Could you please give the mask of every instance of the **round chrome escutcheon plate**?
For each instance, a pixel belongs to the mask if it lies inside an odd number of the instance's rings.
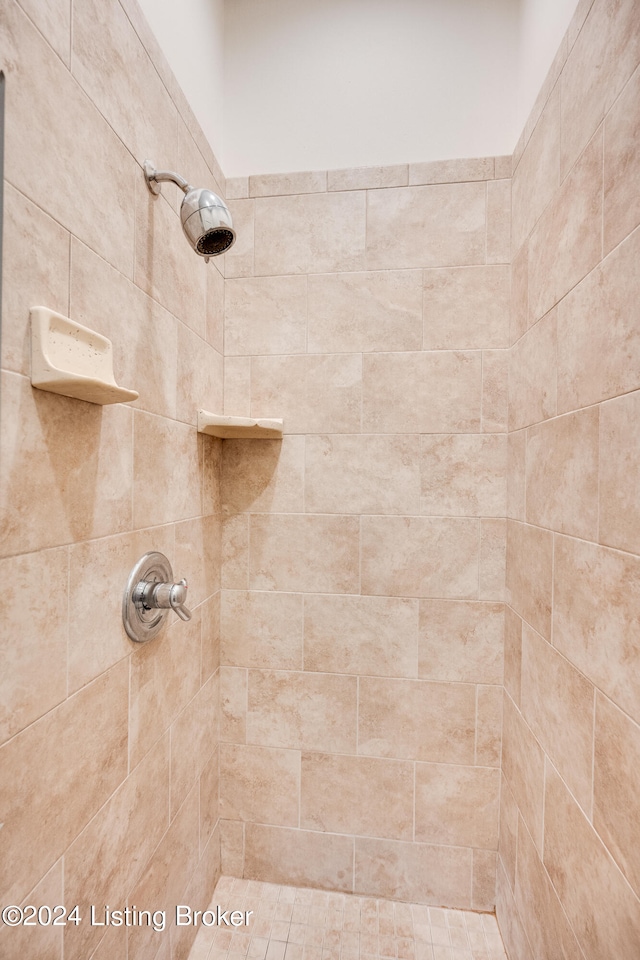
[[[173,583],[173,575],[171,565],[166,556],[158,552],[148,552],[136,563],[129,576],[123,599],[123,621],[125,629],[130,639],[136,642],[146,642],[154,638],[162,628],[168,611],[167,609],[148,609],[135,597],[139,584],[151,582]]]

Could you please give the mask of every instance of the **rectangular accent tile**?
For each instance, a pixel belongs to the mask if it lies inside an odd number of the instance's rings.
[[[475,730],[475,687],[469,684],[455,683],[434,683],[426,681],[383,679],[361,677],[359,685],[359,713],[358,754],[363,755],[438,762],[463,763],[473,763]]]
[[[555,546],[554,604],[553,617],[553,641],[555,646],[596,685],[636,719],[640,721],[640,651],[637,644],[635,626],[640,616],[640,558],[596,545],[557,535]]]
[[[357,593],[359,586],[359,519],[354,516],[278,515],[253,515],[250,522],[250,588],[256,590],[275,590],[288,592],[341,593]]]
[[[333,753],[355,753],[356,741],[356,678],[313,673],[250,670],[249,674],[247,724],[247,741],[256,744]]]
[[[423,348],[427,350],[450,349],[458,350],[486,348],[503,348],[508,346],[510,291],[510,265],[504,264],[429,269],[424,271],[424,333]]]
[[[418,617],[418,600],[389,597],[357,597],[307,594],[304,599],[304,670],[344,674],[413,677],[417,677]]]
[[[286,196],[255,200],[255,276],[265,276],[359,270],[365,267],[365,237],[366,205],[365,194],[357,192],[343,192]],[[274,244],[274,236],[279,238]]]
[[[388,270],[390,271],[322,274],[308,277],[308,349],[311,353],[387,351],[392,350],[420,350],[422,346],[422,273],[417,270]]]
[[[417,514],[419,510],[420,462],[420,442],[418,436],[368,435],[336,435],[307,436],[305,448],[305,481],[304,490],[306,511],[312,513],[367,514]]]
[[[448,681],[495,683],[502,683],[503,613],[503,603],[497,603],[436,600],[420,600],[419,675],[422,679]]]
[[[402,433],[477,432],[480,426],[481,404],[481,356],[479,352],[444,352],[370,354],[363,357],[363,431],[382,433]],[[400,392],[397,387],[401,382],[404,389]]]
[[[477,597],[479,536],[478,521],[464,518],[382,517],[362,517],[362,548],[361,549],[362,592],[377,595],[416,597],[469,598]]]
[[[304,829],[406,840],[413,840],[413,763],[360,757],[339,756],[313,753],[302,755],[300,811],[300,826]],[[327,784],[339,785],[338,789],[326,789]]]
[[[497,850],[500,770],[444,763],[440,764],[417,763],[416,768],[416,841]]]
[[[486,188],[484,183],[465,182],[375,190],[367,193],[367,265],[369,269],[385,269],[479,264],[485,262],[486,220]]]

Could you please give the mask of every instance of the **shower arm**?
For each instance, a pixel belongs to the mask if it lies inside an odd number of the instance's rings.
[[[178,174],[172,171],[156,170],[149,161],[144,161],[144,173],[148,188],[155,195],[160,194],[161,187],[160,186],[161,182],[174,182],[185,194],[194,189],[185,179]]]

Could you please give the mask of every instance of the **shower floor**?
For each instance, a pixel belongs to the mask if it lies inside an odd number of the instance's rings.
[[[219,905],[222,910],[253,911],[247,927],[232,928],[200,927],[188,960],[388,960],[506,960],[506,955],[494,915],[438,908],[324,891],[221,877],[212,898],[212,907]]]

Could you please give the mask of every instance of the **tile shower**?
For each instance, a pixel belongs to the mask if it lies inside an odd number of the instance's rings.
[[[580,2],[513,156],[226,180],[133,0],[9,1],[0,9],[0,64],[7,78],[2,339],[0,530],[6,668],[0,674],[0,848],[1,904],[132,905],[170,911],[180,901],[204,910],[223,874],[216,896],[341,907],[344,933],[376,934],[344,927],[347,913],[374,911],[412,919],[414,934],[357,953],[413,960],[465,958],[475,923],[496,952],[495,929],[478,914],[495,910],[509,960],[634,960],[640,953],[638,828],[640,511],[637,504],[639,351],[640,16],[636,0]],[[174,960],[241,955],[264,960],[356,960],[353,936],[310,953],[289,926],[235,946],[175,925],[162,936],[147,927],[0,928],[0,956],[50,960]],[[96,329],[114,343],[116,378],[141,393],[134,404],[100,407],[32,390],[29,379],[28,309],[39,302]],[[149,549],[162,551],[188,580],[194,615],[136,651],[121,630],[120,598],[130,567]],[[148,155],[227,196],[239,240],[223,258],[200,263],[181,238],[175,196],[149,197],[140,166]],[[196,433],[197,409],[285,418],[283,442],[211,439]]]

